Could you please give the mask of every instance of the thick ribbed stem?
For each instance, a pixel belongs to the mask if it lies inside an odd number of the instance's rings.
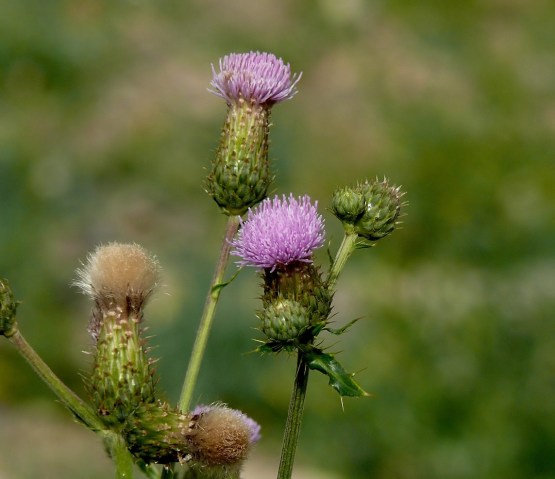
[[[230,242],[237,232],[240,222],[240,216],[229,216],[219,258],[205,303],[204,309],[195,340],[182,389],[179,405],[180,411],[187,411],[190,405],[210,331],[215,313],[216,307],[223,284],[223,277],[229,258],[231,247]]]
[[[304,404],[307,389],[309,373],[309,369],[302,352],[299,351],[298,355],[296,375],[293,390],[290,401],[287,420],[284,435],[280,462],[277,479],[291,479],[295,454],[301,427]]]

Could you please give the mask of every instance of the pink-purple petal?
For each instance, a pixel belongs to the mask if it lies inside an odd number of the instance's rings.
[[[219,60],[219,73],[212,64],[213,78],[211,82],[211,92],[223,98],[229,103],[237,102],[241,99],[258,104],[272,104],[292,98],[297,92],[296,86],[302,74],[291,74],[290,65],[283,62],[283,60],[270,53],[252,52],[246,53],[233,53],[225,56]]]
[[[298,261],[305,262],[312,262],[312,251],[324,245],[324,225],[323,218],[317,213],[317,201],[313,205],[307,195],[296,199],[291,195],[287,197],[266,199],[253,210],[249,210],[247,217],[235,239],[231,243],[234,249],[232,253],[240,258],[238,265],[272,269],[281,264],[285,265]]]

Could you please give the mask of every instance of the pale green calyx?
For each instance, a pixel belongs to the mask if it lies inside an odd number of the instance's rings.
[[[268,338],[261,350],[268,351],[293,350],[305,344],[311,343],[322,330],[326,326],[331,309],[332,295],[324,284],[319,271],[313,264],[298,261],[287,265],[280,265],[273,269],[265,269],[262,274],[264,281],[264,293],[262,297],[263,310],[257,314],[262,323],[262,330]]]
[[[273,178],[270,172],[270,162],[268,156],[269,139],[268,141],[270,108],[264,105],[254,104],[241,99],[228,105],[228,114],[221,134],[220,141],[212,167],[211,171],[207,178],[206,185],[207,193],[212,196],[223,212],[229,215],[241,215],[266,197],[268,188]]]

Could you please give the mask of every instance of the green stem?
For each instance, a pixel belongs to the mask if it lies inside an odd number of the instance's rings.
[[[328,275],[327,284],[328,291],[333,292],[337,280],[347,260],[356,248],[356,242],[358,237],[357,233],[346,233],[333,261]]]
[[[110,432],[105,434],[104,440],[105,444],[116,467],[116,479],[133,479],[133,459],[122,436],[113,432]]]
[[[219,258],[205,303],[203,314],[200,322],[184,382],[179,403],[179,408],[183,411],[187,411],[190,405],[210,331],[215,313],[216,307],[222,287],[223,277],[229,258],[231,247],[230,242],[236,233],[240,223],[240,216],[229,216]]]
[[[290,479],[292,474],[294,459],[300,431],[309,375],[309,369],[303,354],[300,350],[298,354],[296,375],[293,390],[290,401],[287,420],[284,435],[280,462],[277,479]]]
[[[91,408],[80,398],[62,382],[27,342],[21,334],[18,329],[14,329],[8,338],[17,349],[19,353],[23,356],[39,376],[51,389],[65,406],[82,422],[90,429],[96,432],[104,431],[105,427],[92,408]]]

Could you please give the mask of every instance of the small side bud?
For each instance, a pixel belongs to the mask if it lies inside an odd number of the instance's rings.
[[[0,334],[9,337],[13,335],[15,331],[16,315],[16,310],[19,303],[15,300],[11,289],[7,280],[5,279],[0,279]]]
[[[343,224],[346,233],[355,233],[359,236],[371,241],[376,241],[388,235],[395,229],[402,205],[401,200],[403,194],[398,186],[390,186],[385,178],[383,181],[376,180],[372,182],[366,181],[358,184],[354,187],[347,187],[339,188],[334,194],[332,201],[332,212]]]
[[[260,439],[260,426],[250,418],[241,412],[222,405],[214,405],[212,406],[199,406],[192,413],[191,425],[188,437],[192,464],[198,467],[209,468],[215,477],[219,477],[216,470],[228,473],[234,469],[238,471],[246,458],[253,444]]]
[[[366,202],[363,194],[355,188],[347,187],[343,187],[335,191],[332,201],[332,212],[341,222],[353,225],[362,217],[366,210]]]
[[[388,181],[385,179],[382,181],[366,182],[358,186],[358,189],[364,196],[366,204],[366,210],[361,218],[356,222],[355,227],[356,232],[361,236],[371,241],[376,241],[390,234],[395,228],[400,212],[402,194],[399,187],[389,185]]]

